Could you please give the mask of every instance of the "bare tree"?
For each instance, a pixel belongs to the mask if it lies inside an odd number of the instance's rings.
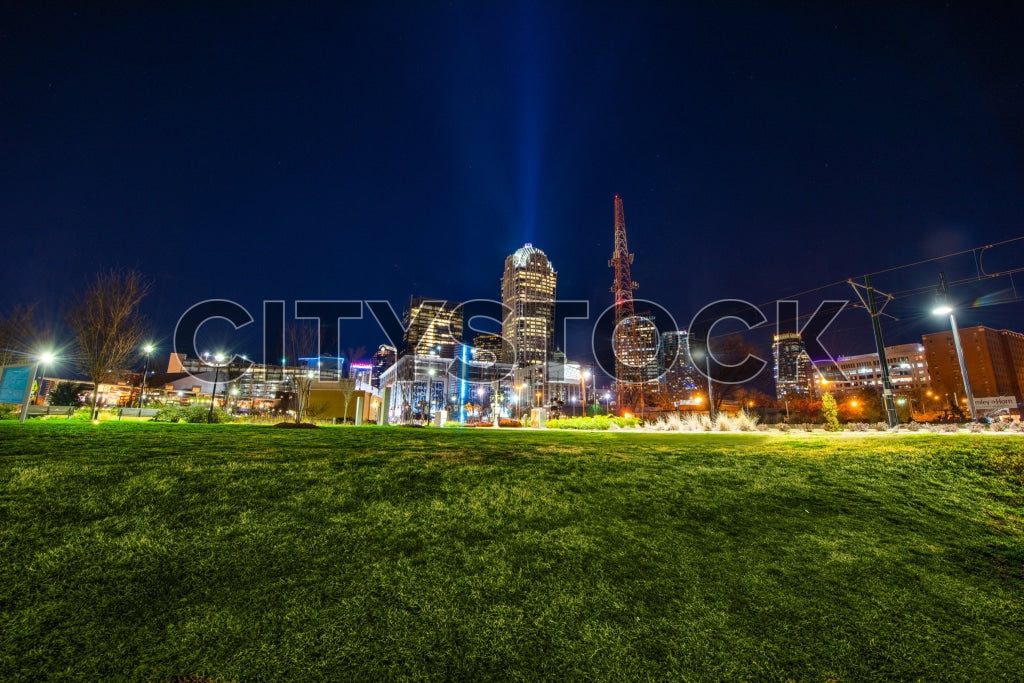
[[[78,367],[94,384],[91,409],[91,419],[96,417],[100,384],[115,376],[138,350],[145,331],[138,307],[151,288],[150,282],[137,270],[114,268],[96,275],[80,295],[68,315],[68,323],[75,335],[78,346]]]
[[[297,325],[289,329],[288,357],[292,363],[286,370],[295,396],[294,409],[294,420],[297,425],[301,423],[308,407],[312,386],[318,375],[318,368],[312,367],[301,367],[299,359],[303,357],[312,357],[317,353],[318,345],[317,331],[315,327],[306,325],[301,326]]]
[[[720,339],[712,341],[712,354],[718,362],[727,366],[733,366],[744,361],[748,355],[756,355],[758,351],[757,347],[750,343],[739,334],[731,334]],[[720,412],[723,402],[735,400],[742,385],[725,381],[721,381],[717,378],[712,381],[713,405],[714,414]],[[704,387],[706,389],[708,379],[703,379]],[[697,361],[696,368],[701,369],[700,361]],[[719,378],[727,381],[730,377]]]
[[[8,315],[0,316],[0,367],[6,366],[16,362],[28,353],[34,333],[35,323],[33,306],[15,305]]]

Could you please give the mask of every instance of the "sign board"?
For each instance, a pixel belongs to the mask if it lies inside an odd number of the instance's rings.
[[[17,365],[0,368],[0,403],[20,404],[25,401],[26,392],[31,390],[33,374],[33,365]]]
[[[0,403],[13,403],[22,405],[21,422],[26,420],[28,405],[32,390],[37,367],[34,363],[30,365],[23,365],[5,366],[0,369]]]
[[[974,402],[976,409],[980,411],[984,410],[989,411],[1005,409],[1013,409],[1017,408],[1017,402],[1015,396],[1009,396],[983,397],[975,397]]]

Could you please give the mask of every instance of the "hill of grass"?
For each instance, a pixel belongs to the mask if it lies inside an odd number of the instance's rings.
[[[0,422],[0,680],[169,680],[190,674],[218,680],[540,679],[803,680],[1019,680],[1024,667],[1024,440],[1020,435],[825,436],[820,435],[572,433],[449,429],[343,428],[280,430],[267,427],[144,424],[81,424]]]

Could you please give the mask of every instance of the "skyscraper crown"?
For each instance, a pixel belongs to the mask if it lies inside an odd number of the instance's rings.
[[[531,243],[527,242],[524,246],[516,250],[512,256],[513,262],[513,266],[517,269],[521,269],[526,268],[533,259],[538,256],[541,258],[549,270],[554,270],[543,251],[534,247]]]

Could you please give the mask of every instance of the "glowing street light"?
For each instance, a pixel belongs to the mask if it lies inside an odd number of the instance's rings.
[[[938,315],[948,315],[950,322],[954,344],[956,350],[971,418],[971,421],[977,421],[977,417],[973,394],[971,389],[958,328],[954,310],[950,302],[949,291],[944,272],[940,272],[940,280],[939,299],[932,313]]]
[[[211,394],[211,402],[208,414],[208,423],[212,423],[213,421],[214,408],[216,395],[217,385],[219,378],[219,372],[220,368],[224,362],[225,356],[220,353],[214,355],[216,371],[215,372],[215,377]]]
[[[586,384],[591,377],[591,372],[589,369],[583,371],[581,374],[581,415],[585,415],[586,399]]]
[[[37,356],[40,372],[39,376],[41,380],[45,380],[45,373],[46,367],[51,365],[56,359],[55,354],[49,350],[41,353]],[[42,381],[37,381],[33,376],[33,381],[35,394],[34,403],[39,406],[41,395],[41,391]]]
[[[146,356],[146,361],[140,387],[139,402],[139,408],[143,408],[143,400],[148,372],[149,371],[151,355],[156,348],[151,344],[147,344],[142,348]]]

